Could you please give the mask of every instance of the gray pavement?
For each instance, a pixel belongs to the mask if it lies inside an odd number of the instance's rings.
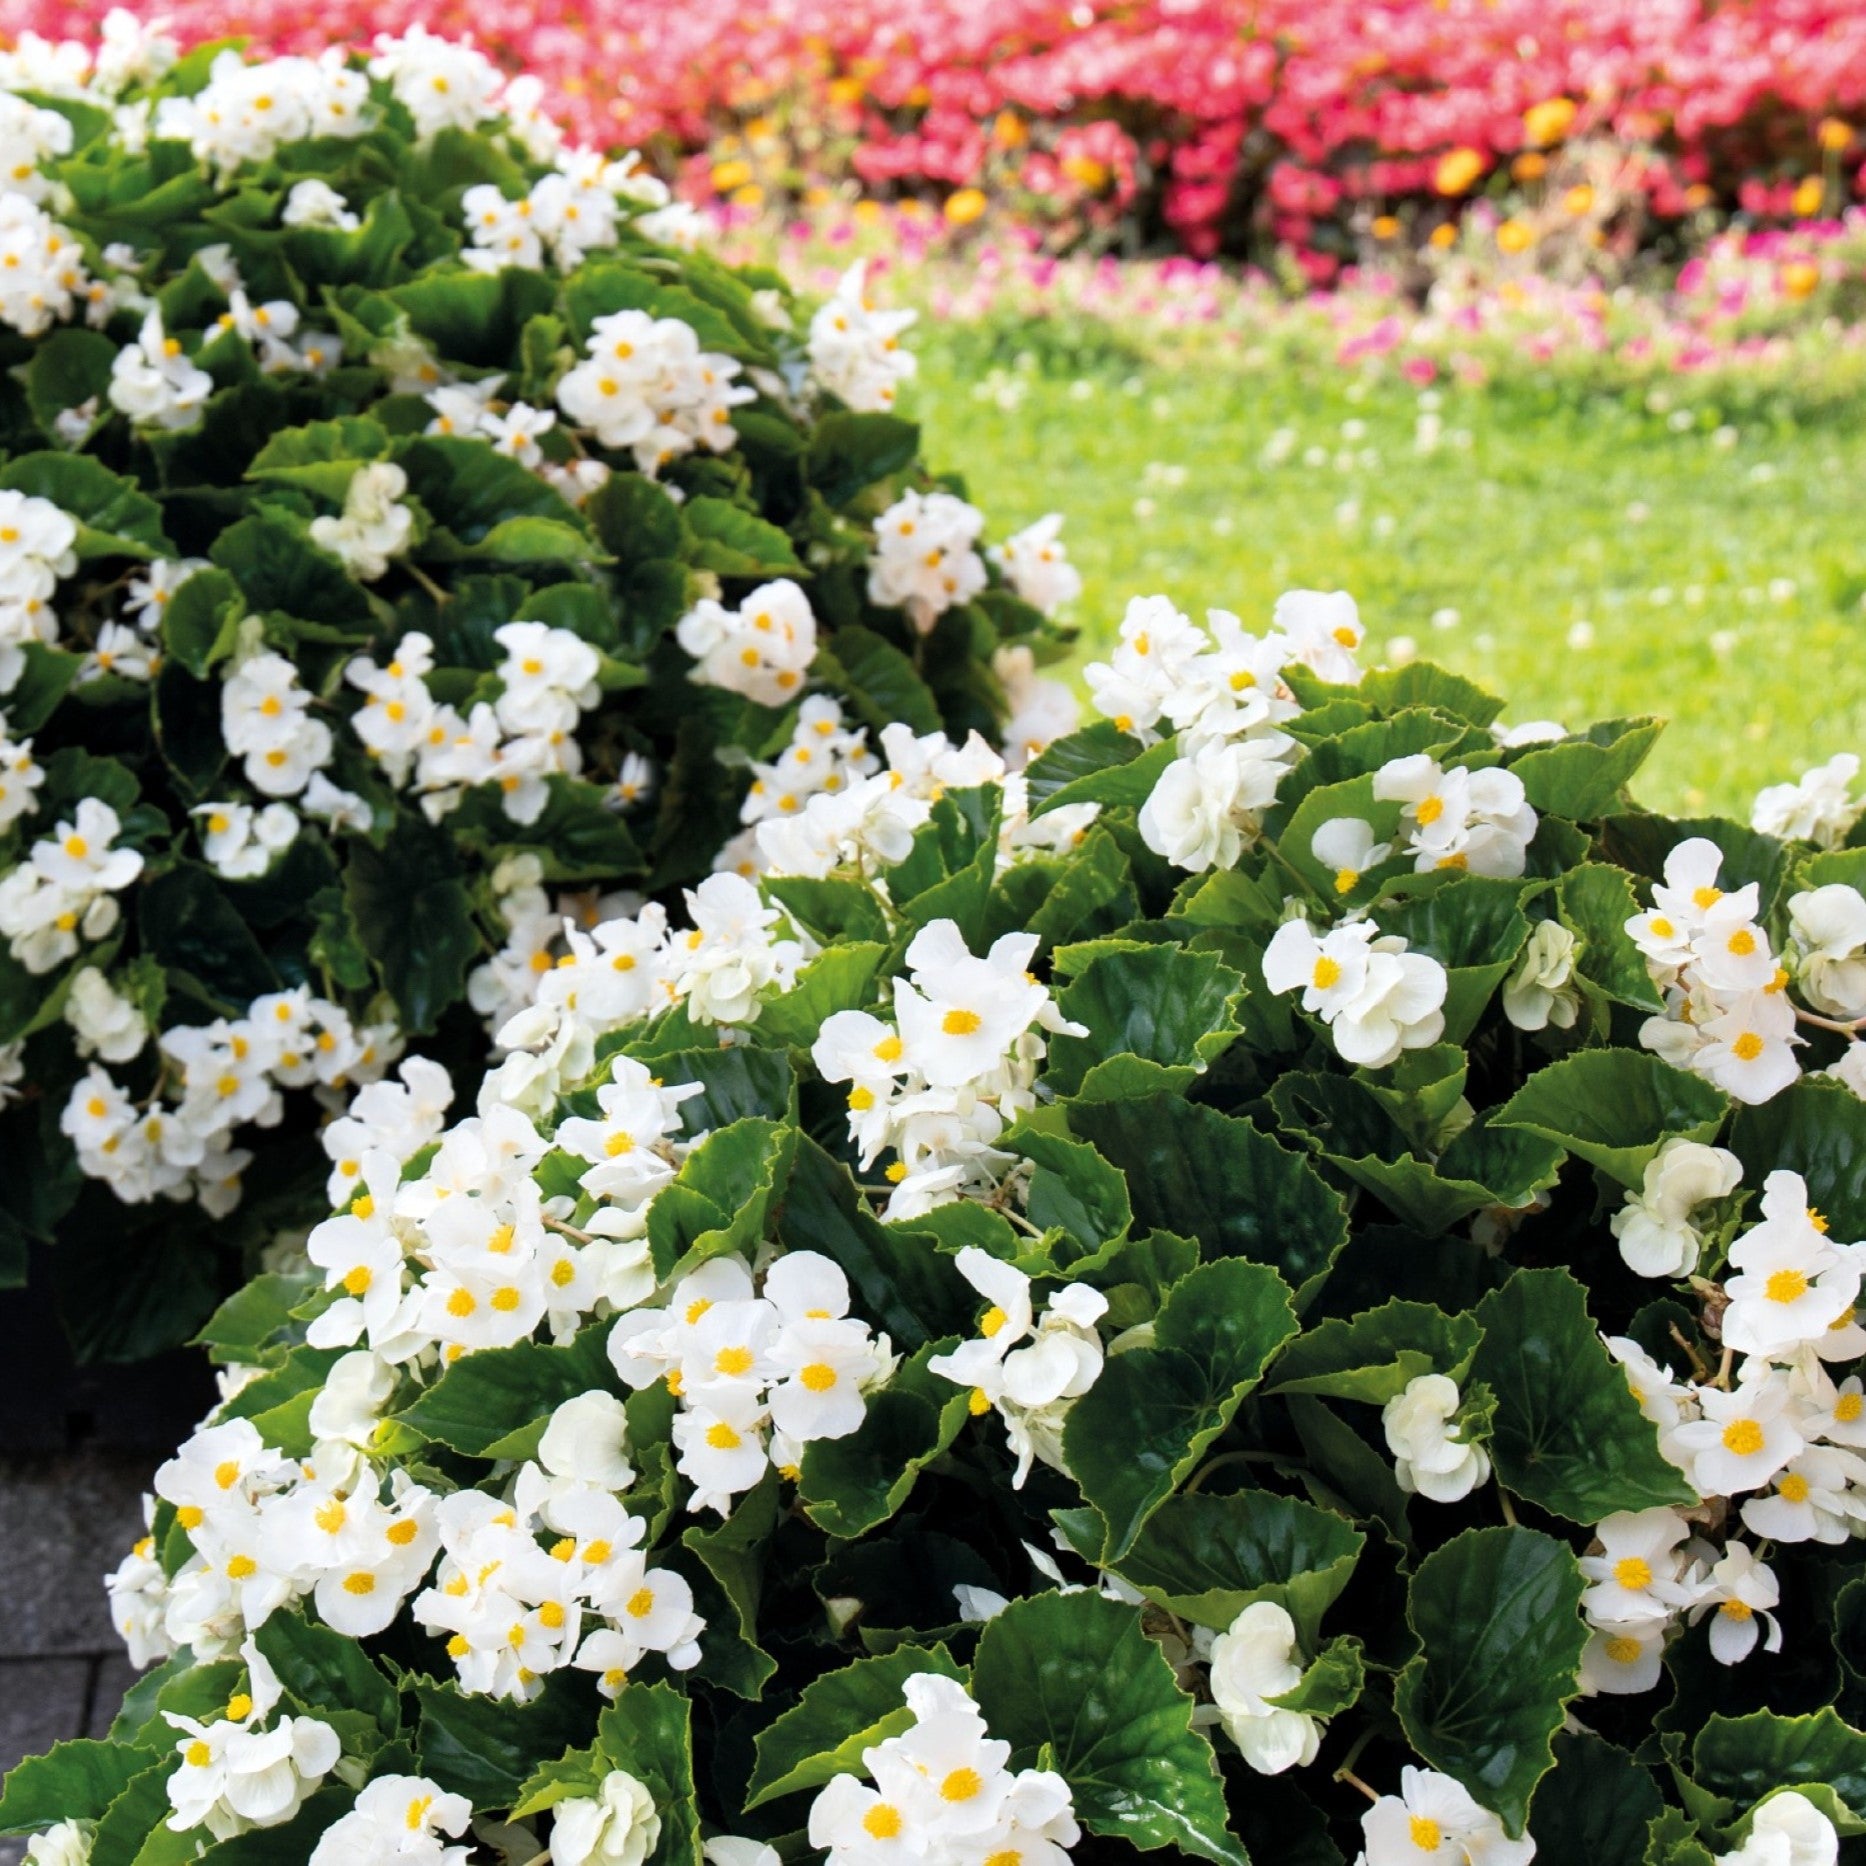
[[[8,1606],[0,1626],[0,1771],[66,1737],[104,1734],[133,1675],[110,1621],[102,1579],[143,1532],[140,1498],[160,1458],[150,1454],[83,1449],[54,1455],[0,1458],[0,1580]],[[23,1841],[0,1840],[0,1866],[12,1866],[23,1856]]]

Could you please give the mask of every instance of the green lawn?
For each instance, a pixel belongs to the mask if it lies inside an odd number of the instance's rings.
[[[997,536],[1052,509],[1067,515],[1065,538],[1088,586],[1078,609],[1085,661],[1104,648],[1129,597],[1162,590],[1195,616],[1214,605],[1264,624],[1275,595],[1288,587],[1347,588],[1357,599],[1380,659],[1399,637],[1505,696],[1511,721],[1658,712],[1673,721],[1638,787],[1645,802],[1674,809],[1746,811],[1755,790],[1866,739],[1866,421],[1833,415],[1801,424],[1781,400],[1732,419],[1701,402],[1653,411],[1638,401],[1503,389],[1442,391],[1437,446],[1420,451],[1418,390],[1115,357],[981,366],[979,334],[926,332],[911,410],[925,423],[929,459],[962,472]]]

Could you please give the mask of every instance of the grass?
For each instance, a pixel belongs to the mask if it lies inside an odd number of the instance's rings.
[[[1746,813],[1756,789],[1866,740],[1866,530],[1859,521],[1866,474],[1866,423],[1834,413],[1801,419],[1779,398],[1732,417],[1702,402],[1596,397],[1540,388],[1444,389],[1434,412],[1410,386],[1242,372],[1213,360],[1148,361],[1116,349],[1043,354],[1041,330],[1010,337],[940,329],[926,332],[913,402],[932,461],[961,470],[997,535],[1055,509],[1083,578],[1081,664],[1105,650],[1129,597],[1163,590],[1195,617],[1216,605],[1261,626],[1287,587],[1345,588],[1356,596],[1377,659],[1415,651],[1477,679],[1508,700],[1507,720],[1597,718],[1652,711],[1672,721],[1637,788],[1654,808]],[[1420,417],[1438,422],[1437,446],[1421,450]]]

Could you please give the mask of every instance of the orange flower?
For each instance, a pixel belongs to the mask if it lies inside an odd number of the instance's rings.
[[[831,103],[840,108],[849,109],[859,105],[864,95],[865,87],[860,79],[846,76],[833,79],[828,86],[828,93]]]
[[[1548,163],[1546,157],[1534,152],[1526,152],[1516,157],[1511,166],[1512,177],[1517,181],[1527,183],[1541,179],[1547,172]]]
[[[1843,120],[1832,116],[1821,120],[1817,127],[1817,140],[1822,150],[1832,153],[1843,152],[1853,139],[1853,128]]]
[[[729,194],[753,180],[754,172],[750,164],[742,160],[729,160],[718,164],[712,169],[710,180],[716,193]]]
[[[1465,145],[1450,151],[1440,158],[1435,171],[1434,186],[1438,193],[1448,197],[1460,195],[1468,191],[1482,176],[1487,165],[1486,158],[1476,149]]]
[[[1684,204],[1689,211],[1699,211],[1711,205],[1714,199],[1714,192],[1707,184],[1695,183],[1686,188],[1684,195]]]
[[[1092,157],[1074,154],[1063,158],[1061,166],[1064,173],[1086,191],[1096,193],[1105,188],[1110,178],[1110,172],[1106,164]]]
[[[1563,205],[1570,216],[1576,218],[1584,217],[1593,208],[1595,198],[1593,188],[1585,183],[1568,188],[1563,197]]]
[[[765,201],[764,189],[755,182],[750,182],[733,190],[730,198],[733,205],[743,208],[754,210],[761,208]]]
[[[1400,223],[1394,215],[1384,214],[1377,217],[1372,221],[1370,231],[1375,240],[1389,241],[1397,237],[1400,230]]]
[[[1534,243],[1535,235],[1529,224],[1517,218],[1503,221],[1496,229],[1496,239],[1499,250],[1508,255],[1516,255],[1527,251]]]
[[[947,199],[944,205],[944,217],[952,226],[965,226],[974,223],[986,213],[989,204],[986,195],[978,188],[968,187],[957,191]]]
[[[1010,149],[1024,146],[1028,140],[1028,129],[1023,119],[1013,111],[1007,109],[999,112],[992,125],[992,140],[995,146],[1001,149]]]
[[[1434,228],[1429,237],[1429,243],[1435,248],[1442,250],[1448,249],[1456,243],[1458,236],[1457,226],[1451,222],[1444,222]]]
[[[1819,267],[1805,259],[1787,262],[1781,269],[1780,282],[1784,294],[1793,300],[1803,300],[1812,295],[1822,281]]]
[[[1825,184],[1823,178],[1816,176],[1806,176],[1797,184],[1792,199],[1792,210],[1798,217],[1809,218],[1820,213],[1825,195]]]
[[[1562,139],[1567,133],[1577,113],[1577,105],[1567,97],[1555,97],[1530,107],[1523,115],[1524,130],[1528,140],[1534,146],[1545,147]]]

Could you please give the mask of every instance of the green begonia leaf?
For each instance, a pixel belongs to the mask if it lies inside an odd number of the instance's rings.
[[[1349,1634],[1331,1640],[1305,1669],[1297,1687],[1266,1700],[1277,1707],[1319,1717],[1338,1716],[1358,1702],[1365,1684],[1366,1672],[1362,1643]]]
[[[886,950],[879,942],[853,942],[830,947],[801,967],[790,990],[771,994],[762,1007],[755,1030],[757,1039],[807,1049],[814,1043],[824,1021],[838,1011],[862,1008],[872,1001],[875,976]]]
[[[1492,1117],[1496,1126],[1520,1128],[1557,1143],[1632,1189],[1641,1184],[1645,1166],[1669,1138],[1712,1141],[1727,1112],[1729,1100],[1704,1078],[1676,1069],[1649,1052],[1614,1049],[1579,1052],[1540,1070]]]
[[[1739,1109],[1732,1124],[1729,1144],[1744,1164],[1744,1184],[1759,1188],[1769,1172],[1784,1169],[1800,1173],[1806,1181],[1810,1204],[1826,1218],[1835,1239],[1866,1239],[1866,1105],[1841,1083],[1804,1077],[1767,1102]]]
[[[372,1718],[384,1737],[393,1737],[400,1725],[398,1694],[358,1641],[311,1622],[295,1612],[281,1611],[271,1615],[255,1636],[263,1657],[271,1664],[282,1685],[313,1713],[344,1711],[360,1712]]]
[[[1498,1399],[1489,1449],[1501,1483],[1561,1517],[1588,1526],[1615,1512],[1697,1501],[1695,1491],[1659,1451],[1656,1429],[1645,1417],[1588,1313],[1584,1288],[1564,1268],[1522,1269],[1480,1302],[1475,1315],[1484,1332],[1470,1373],[1490,1387]]]
[[[763,1231],[767,1212],[787,1179],[798,1132],[790,1124],[752,1115],[716,1131],[689,1153],[674,1180],[657,1194],[649,1210],[648,1236],[657,1280],[668,1281],[688,1274],[710,1258],[736,1251],[749,1253]]]
[[[942,722],[938,703],[911,661],[902,651],[868,628],[852,625],[839,628],[819,650],[812,672],[842,688],[854,713],[876,733],[896,721],[910,725],[917,735],[939,730]]]
[[[909,1644],[885,1655],[866,1658],[813,1680],[804,1689],[796,1704],[763,1728],[756,1737],[756,1757],[743,1805],[749,1810],[777,1797],[819,1787],[839,1773],[863,1774],[861,1751],[907,1729],[914,1721],[903,1700],[902,1688],[907,1678],[926,1671],[964,1680],[966,1674],[941,1644],[925,1647]]]
[[[1110,1357],[1094,1387],[1072,1407],[1064,1434],[1065,1458],[1085,1497],[1101,1514],[1106,1525],[1105,1558],[1116,1562],[1132,1548],[1147,1519],[1188,1476],[1258,1379],[1274,1351],[1296,1328],[1287,1284],[1266,1266],[1229,1260],[1201,1265],[1175,1286],[1160,1309],[1152,1345]]]
[[[1664,1805],[1653,1776],[1624,1751],[1590,1733],[1560,1733],[1554,1741],[1555,1768],[1539,1783],[1530,1811],[1530,1831],[1536,1842],[1538,1866],[1643,1866],[1650,1822],[1659,1816]]]
[[[919,450],[920,433],[916,424],[885,413],[847,413],[838,411],[827,414],[817,425],[807,451],[807,478],[831,506],[843,506],[866,488],[909,467]]]
[[[1294,1286],[1323,1271],[1348,1234],[1342,1201],[1303,1156],[1290,1152],[1247,1122],[1172,1095],[1156,1094],[1133,1100],[1073,1104],[1069,1111],[1070,1128],[1126,1173],[1136,1224],[1196,1238],[1208,1258],[1237,1256],[1279,1267]]]
[[[1535,1786],[1553,1763],[1551,1741],[1577,1688],[1577,1666],[1588,1633],[1577,1612],[1583,1583],[1569,1548],[1534,1530],[1503,1527],[1466,1531],[1424,1558],[1410,1583],[1407,1618],[1422,1647],[1396,1682],[1395,1706],[1408,1741],[1428,1765],[1456,1777],[1478,1801],[1494,1810],[1512,1835],[1522,1834]]]
[[[1222,1495],[1201,1492],[1170,1497],[1152,1515],[1117,1569],[1123,1578],[1171,1611],[1199,1624],[1223,1630],[1254,1601],[1272,1600],[1289,1612],[1305,1645],[1315,1644],[1323,1614],[1348,1585],[1366,1538],[1342,1516],[1304,1501],[1257,1489]]]
[[[284,430],[272,436],[246,469],[247,479],[297,486],[335,504],[342,505],[354,474],[361,466],[386,455],[390,438],[379,422],[365,416],[348,416]]]
[[[1648,757],[1663,728],[1663,722],[1649,717],[1602,721],[1590,727],[1584,736],[1552,745],[1532,745],[1508,761],[1509,767],[1522,782],[1529,802],[1537,811],[1576,821],[1594,820],[1609,811],[1631,778]]]
[[[813,1441],[805,1447],[799,1481],[799,1502],[812,1521],[829,1534],[849,1538],[861,1536],[896,1514],[905,1503],[922,1471],[954,1443],[967,1420],[970,1393],[926,1367],[933,1354],[954,1343],[929,1343],[904,1360],[885,1387],[869,1395],[863,1423],[848,1437]]]
[[[28,1833],[66,1819],[97,1820],[134,1778],[152,1765],[149,1750],[123,1742],[77,1739],[57,1743],[43,1755],[27,1757],[6,1775],[0,1801],[0,1833]]]
[[[1073,1791],[1076,1816],[1090,1832],[1124,1840],[1144,1851],[1168,1847],[1223,1866],[1248,1866],[1247,1856],[1227,1825],[1225,1801],[1209,1741],[1191,1727],[1192,1706],[1160,1648],[1146,1636],[1134,1611],[1085,1591],[1041,1594],[1014,1601],[984,1628],[973,1670],[973,1691],[993,1735],[1011,1743],[1013,1768],[1045,1764],[1062,1775]]]
[[[1174,742],[1168,738],[1149,748],[1140,739],[1109,722],[1100,721],[1052,742],[1030,765],[1027,776],[1031,814],[1037,818],[1053,809],[1087,802],[1138,807],[1146,801],[1158,779],[1175,754]]]
[[[344,891],[358,931],[407,1030],[416,1035],[433,1029],[446,1007],[461,997],[468,968],[482,948],[458,854],[447,837],[403,813],[380,849],[362,840],[350,845]]]
[[[517,1426],[545,1417],[564,1401],[597,1387],[617,1393],[621,1387],[606,1354],[608,1327],[592,1323],[564,1348],[526,1341],[504,1348],[483,1349],[461,1358],[396,1417],[427,1436],[469,1456],[482,1457]]]
[[[416,1676],[407,1683],[420,1709],[416,1745],[422,1771],[446,1790],[466,1796],[476,1809],[510,1809],[541,1765],[593,1740],[601,1700],[591,1688],[588,1675],[562,1669],[546,1676],[541,1695],[526,1703],[462,1693],[455,1684]]]
[[[786,533],[755,513],[719,498],[700,497],[690,500],[681,511],[694,543],[690,556],[697,567],[724,576],[765,579],[806,574]]]
[[[1428,1304],[1397,1299],[1348,1319],[1329,1318],[1289,1343],[1270,1370],[1265,1390],[1307,1393],[1384,1405],[1413,1379],[1429,1373],[1442,1373],[1462,1385],[1483,1334],[1473,1316],[1448,1314]]]
[[[1514,966],[1530,931],[1520,904],[1523,884],[1491,877],[1461,874],[1396,906],[1381,908],[1378,918],[1383,933],[1406,937],[1412,949],[1435,957],[1448,969],[1449,983],[1444,1009],[1446,1042],[1461,1043],[1467,1039],[1492,996]]]
[[[0,466],[0,489],[20,491],[50,501],[78,522],[77,554],[81,560],[117,556],[147,559],[172,556],[175,549],[164,534],[162,507],[130,478],[114,473],[92,456],[55,452],[25,454]]]
[[[1830,1706],[1807,1715],[1787,1716],[1765,1710],[1738,1717],[1711,1715],[1692,1745],[1690,1776],[1698,1786],[1745,1807],[1782,1788],[1822,1784],[1831,1787],[1858,1820],[1866,1820],[1866,1734],[1846,1723]]]
[[[1188,1083],[1239,1035],[1234,1004],[1245,988],[1242,977],[1209,955],[1165,946],[1106,954],[1094,960],[1057,995],[1062,1016],[1087,1027],[1087,1037],[1059,1034],[1050,1039],[1049,1078],[1058,1095],[1076,1093],[1087,1070],[1097,1062],[1127,1053],[1183,1072]]]
[[[1565,873],[1557,890],[1561,920],[1581,941],[1575,963],[1582,978],[1594,984],[1611,1000],[1654,1015],[1663,1010],[1663,999],[1652,982],[1646,961],[1625,931],[1625,924],[1640,910],[1627,873],[1604,863],[1588,862]]]

